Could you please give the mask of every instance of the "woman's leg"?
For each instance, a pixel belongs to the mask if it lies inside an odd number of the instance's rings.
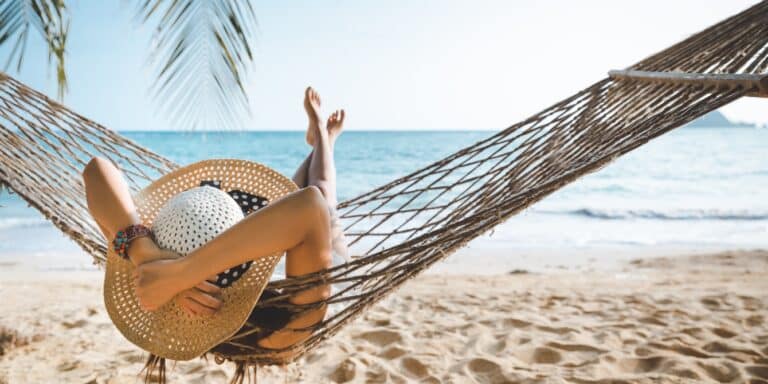
[[[317,131],[322,133],[316,134],[316,143],[311,154],[311,160],[308,171],[308,185],[316,186],[320,189],[329,205],[335,208],[337,204],[336,191],[336,171],[331,138],[327,130],[322,127]],[[332,123],[341,127],[343,120],[343,111],[336,111],[329,119],[329,127]]]
[[[313,150],[296,173],[302,173],[304,165],[308,163],[306,180],[307,186],[315,186],[320,190],[328,206],[336,207],[336,173],[333,154],[333,146],[342,129],[344,118],[344,110],[338,110],[329,117],[325,125],[321,119],[320,107],[321,101],[318,93],[309,86],[305,92],[304,105],[309,121],[307,140],[313,140]],[[298,276],[308,273],[306,259],[312,259],[312,255],[295,254],[288,252],[286,259],[286,276]],[[331,260],[327,259],[324,268],[331,267]],[[309,272],[313,272],[317,270],[312,268]]]
[[[292,178],[294,182],[299,188],[303,188],[307,186],[308,180],[308,172],[312,157],[313,152],[310,153],[304,160],[295,172]]]
[[[322,125],[321,117],[319,112],[320,100],[319,95],[309,86],[305,92],[304,106],[308,115],[309,124],[306,138],[312,149],[310,153],[296,170],[292,179],[301,188],[310,185],[317,185],[328,199],[329,203],[335,205],[336,195],[336,189],[335,185],[336,173],[333,154],[335,142],[341,132],[345,116],[345,110],[338,110],[330,115],[325,126]]]
[[[309,181],[310,168],[314,157],[315,149],[320,143],[317,142],[318,130],[322,129],[319,111],[320,99],[316,92],[309,86],[305,92],[305,96],[304,105],[307,112],[309,121],[306,139],[308,144],[312,147],[311,151],[294,173],[292,180],[301,188],[311,185]],[[331,147],[324,156],[333,159],[333,153],[335,142],[341,132],[345,116],[344,110],[338,110],[329,116],[327,123],[324,129],[327,133],[328,138],[327,143]],[[328,172],[333,173],[335,180],[335,170],[332,163],[329,168],[326,168]],[[310,98],[315,97],[317,108],[313,107]],[[317,176],[317,171],[313,173]]]
[[[325,126],[321,124],[319,109],[320,103],[319,95],[311,88],[306,88],[304,105],[309,118],[309,124],[307,138],[313,140],[311,144],[313,149],[297,170],[293,179],[300,187],[315,186],[319,188],[322,193],[327,205],[336,206],[336,173],[333,156],[333,149],[336,139],[341,131],[344,118],[344,110],[336,111],[329,117]],[[308,327],[319,322],[324,318],[327,309],[324,305],[322,308],[304,313],[287,324],[287,329],[273,333],[258,343],[263,347],[272,348],[283,348],[291,345],[309,336],[311,332],[298,332],[290,330]],[[288,250],[286,257],[286,276],[298,276],[330,267],[333,263],[330,255],[317,254],[315,249],[305,247]],[[326,298],[330,293],[330,286],[321,286],[319,290],[313,292],[303,291],[301,298],[297,295],[290,300],[295,303],[312,303]]]
[[[313,155],[315,144],[316,133],[319,128],[320,120],[319,108],[321,102],[319,96],[310,86],[305,89],[305,96],[303,101],[303,105],[308,116],[308,126],[306,134],[306,142],[313,149],[296,170],[292,179],[300,189],[308,186],[308,179],[309,169]],[[309,98],[314,98],[315,107],[312,105],[313,101]]]

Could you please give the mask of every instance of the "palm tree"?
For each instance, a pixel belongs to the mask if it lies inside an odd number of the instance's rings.
[[[234,127],[249,111],[248,99],[243,82],[253,61],[251,42],[256,21],[250,0],[137,0],[136,12],[142,23],[152,26],[154,30],[149,60],[155,68],[157,80],[151,90],[160,107],[176,125],[192,128],[199,127]],[[13,66],[18,70],[22,67],[27,42],[31,35],[43,39],[48,47],[50,65],[55,67],[59,99],[63,99],[68,87],[65,60],[67,37],[70,25],[70,14],[65,0],[1,0],[0,5],[0,46],[9,43],[13,45],[5,66],[6,71]]]

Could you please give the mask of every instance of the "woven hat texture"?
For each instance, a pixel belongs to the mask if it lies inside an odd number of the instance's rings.
[[[221,190],[239,190],[272,202],[297,189],[296,185],[288,178],[261,164],[242,160],[207,160],[180,168],[162,177],[139,192],[134,198],[142,223],[153,230],[159,245],[184,255],[204,244],[242,218],[243,214],[238,205],[227,193],[212,187],[199,185],[207,180],[218,180]],[[134,344],[158,356],[175,360],[188,360],[199,356],[230,337],[244,324],[256,303],[283,253],[258,258],[241,270],[243,275],[222,288],[222,307],[211,317],[188,316],[173,300],[154,312],[141,310],[135,295],[133,276],[135,268],[131,262],[121,258],[109,249],[107,259],[104,287],[104,299],[108,314],[121,333]]]

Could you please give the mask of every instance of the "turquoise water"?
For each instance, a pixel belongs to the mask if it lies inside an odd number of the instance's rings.
[[[340,200],[350,198],[428,164],[469,144],[491,135],[490,131],[468,132],[423,132],[405,131],[367,132],[351,131],[343,134],[336,144],[335,154],[338,176],[338,192]],[[309,148],[305,142],[303,132],[127,132],[127,136],[182,165],[209,158],[235,158],[256,161],[269,166],[288,176],[292,176],[295,169],[308,154]]]
[[[566,187],[499,227],[491,238],[480,239],[477,246],[521,252],[542,249],[597,249],[604,247],[631,249],[674,246],[696,248],[745,248],[768,247],[768,134],[767,129],[685,128],[670,133],[627,155],[605,168]],[[352,197],[412,171],[493,133],[491,132],[351,132],[343,133],[336,146],[339,195],[341,200]],[[181,164],[208,158],[242,158],[262,162],[289,176],[308,153],[302,132],[126,132],[127,136]],[[47,263],[54,268],[67,268],[90,264],[78,248],[62,236],[35,211],[27,207],[17,197],[3,194],[0,200],[0,260],[23,256]]]

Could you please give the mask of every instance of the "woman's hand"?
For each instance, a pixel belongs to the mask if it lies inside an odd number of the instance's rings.
[[[221,289],[211,282],[216,282],[216,276],[212,276],[208,281],[204,281],[191,288],[179,292],[173,299],[185,312],[192,316],[209,316],[214,314],[220,308],[222,303],[220,297]],[[137,266],[144,264],[162,260],[174,260],[178,259],[182,256],[170,250],[161,249],[150,237],[144,237],[133,240],[128,250],[128,255],[131,261]],[[155,305],[146,305],[148,301],[152,301],[149,297],[156,296],[144,289],[137,289],[137,295],[139,295],[140,302],[144,303],[143,307],[147,310],[154,310],[159,307]],[[140,275],[137,267],[137,285],[139,285],[138,275]]]
[[[192,316],[210,316],[216,313],[222,304],[220,297],[221,289],[211,282],[215,281],[215,275],[214,277],[178,294],[174,299],[177,304],[188,314]]]

